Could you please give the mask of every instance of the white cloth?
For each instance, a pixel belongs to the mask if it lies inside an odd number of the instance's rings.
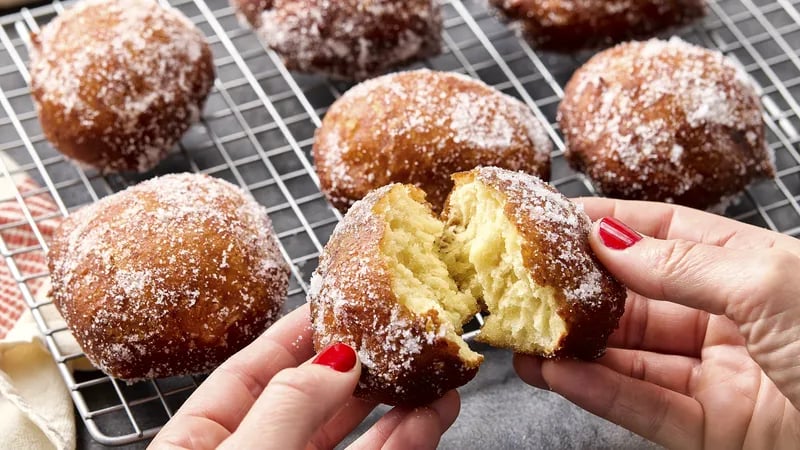
[[[76,432],[72,401],[58,368],[47,348],[30,311],[26,307],[15,323],[16,314],[3,316],[5,325],[9,319],[14,323],[7,335],[0,340],[0,449],[20,449],[31,450],[46,449],[73,450],[76,445]],[[0,176],[0,199],[13,198],[13,185],[32,181],[16,175],[13,180]],[[40,309],[50,327],[53,328],[64,321],[52,305]],[[59,345],[63,352],[80,351],[69,333],[58,333]],[[8,297],[19,293],[6,290],[0,302],[8,305],[21,299]],[[38,299],[47,293],[49,288],[46,282],[36,292]],[[3,159],[10,171],[15,167],[12,161]],[[10,277],[9,271],[3,271],[2,276]],[[13,280],[5,280],[7,285],[14,285]],[[6,261],[0,261],[5,267]]]
[[[0,343],[0,419],[0,434],[2,438],[0,448],[9,449],[75,449],[76,434],[73,407],[70,396],[57,367],[46,347],[30,312],[26,311],[6,337]]]

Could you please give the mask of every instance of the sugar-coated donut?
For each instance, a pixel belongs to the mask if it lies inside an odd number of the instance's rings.
[[[331,203],[342,212],[371,190],[393,182],[414,184],[424,190],[435,210],[440,210],[452,186],[450,174],[483,166],[496,166],[529,172],[545,179],[549,178],[552,145],[541,123],[524,103],[500,92],[477,80],[455,73],[418,70],[387,75],[361,83],[347,92],[330,107],[315,138],[313,154],[322,189]]]
[[[417,405],[427,403],[472,379],[484,357],[472,351],[458,335],[474,313],[483,310],[489,313],[477,339],[518,352],[549,357],[575,357],[589,359],[600,356],[624,309],[626,290],[598,263],[588,244],[590,220],[578,207],[535,176],[496,168],[482,168],[454,175],[455,184],[440,221],[424,198],[424,192],[412,185],[392,184],[375,190],[353,205],[336,229],[321,255],[320,264],[311,279],[309,296],[316,349],[341,341],[355,348],[364,367],[356,396],[395,405]]]
[[[626,289],[602,267],[589,246],[590,219],[582,209],[539,178],[523,173],[487,167],[453,175],[455,185],[442,214],[445,227],[440,243],[442,256],[459,288],[479,300],[489,313],[476,339],[497,347],[512,348],[515,352],[551,357],[597,358],[605,352],[607,340],[624,312]]]
[[[438,2],[430,0],[230,0],[241,21],[254,28],[263,41],[280,55],[289,70],[325,74],[335,79],[362,80],[409,62],[438,54],[441,50],[442,18]]]
[[[566,87],[564,99],[559,108],[558,120],[566,141],[566,157],[574,169],[584,172],[602,193],[611,197],[672,202],[698,208],[709,208],[740,192],[754,179],[774,176],[773,157],[766,144],[760,101],[749,76],[721,54],[673,38],[668,41],[655,40],[625,43],[598,54],[576,72]]]
[[[155,178],[105,198],[68,216],[54,233],[48,254],[53,300],[85,354],[93,364],[112,376],[129,380],[208,372],[263,332],[278,317],[287,292],[289,269],[282,256],[265,210],[240,189],[224,181],[203,175],[181,174]]]
[[[458,292],[454,281],[449,278],[446,266],[437,258],[436,241],[444,228],[425,201],[425,193],[412,185],[391,184],[375,190],[353,206],[336,228],[321,256],[319,266],[312,277],[309,290],[315,347],[320,350],[333,343],[342,342],[355,348],[362,364],[362,376],[355,395],[365,399],[395,405],[423,405],[474,378],[483,357],[471,350],[459,336],[461,325],[480,309],[467,296]],[[450,310],[446,311],[435,299],[448,302]],[[416,272],[420,276],[418,283],[413,279]]]
[[[41,32],[32,36],[30,72],[32,91],[44,135],[62,154],[84,165],[96,168],[102,172],[147,171],[159,162],[193,122],[197,121],[214,78],[212,54],[202,33],[179,11],[150,0],[82,0],[42,28]]]
[[[494,5],[510,19],[519,24],[524,36],[533,44],[544,49],[562,51],[572,51],[606,45],[636,37],[648,37],[659,31],[672,27],[685,24],[705,14],[705,0],[490,0]]]

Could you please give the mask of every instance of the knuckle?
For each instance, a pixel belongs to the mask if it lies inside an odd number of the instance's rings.
[[[274,376],[266,388],[272,395],[294,400],[311,400],[315,398],[319,387],[324,385],[323,381],[316,375],[312,372],[303,370],[299,368],[288,368],[280,371]]]
[[[789,275],[798,273],[798,269],[800,269],[800,259],[791,253],[775,248],[764,251],[759,264],[763,269],[761,274],[763,282],[772,282],[768,284],[780,285],[788,281]]]
[[[782,251],[773,249],[760,252],[754,256],[754,272],[751,276],[751,282],[748,284],[753,287],[752,291],[747,292],[749,298],[760,298],[774,295],[775,291],[788,281],[787,276],[790,272],[797,259],[792,255]]]
[[[217,368],[217,373],[224,373],[226,378],[233,380],[247,391],[250,395],[251,401],[255,401],[263,389],[263,384],[261,384],[239,365],[231,364],[223,364]]]
[[[191,443],[191,437],[184,438],[180,435],[178,438],[173,440],[172,437],[166,438],[161,438],[157,437],[148,447],[148,449],[167,450],[182,450],[192,448]],[[181,442],[185,439],[190,442]]]
[[[305,450],[322,450],[331,449],[335,447],[338,443],[332,438],[328,432],[325,427],[321,427],[314,435],[309,442]]]
[[[768,249],[753,254],[753,268],[748,281],[743,284],[743,288],[733,292],[733,297],[728,299],[729,309],[726,314],[738,323],[750,322],[765,314],[771,314],[777,311],[765,311],[765,308],[772,309],[786,306],[780,299],[794,296],[784,291],[796,287],[796,278],[800,272],[800,258],[791,253],[778,249]]]
[[[652,441],[661,442],[665,441],[664,433],[672,403],[669,398],[666,389],[653,389],[643,390],[638,385],[640,381],[629,378],[616,384],[617,391],[607,410],[601,416],[633,430],[638,434]],[[639,395],[633,396],[629,393],[639,391]]]
[[[624,342],[626,348],[638,348],[643,344],[648,326],[650,311],[650,301],[638,296],[638,294],[634,294],[628,296],[625,313],[629,316],[624,329]]]
[[[614,419],[620,420],[621,416],[619,410],[623,393],[623,381],[619,379],[615,379],[613,383],[609,384],[608,388],[604,393],[605,397],[604,401],[600,402],[600,407],[597,412],[598,416],[614,421]]]
[[[670,403],[666,391],[662,390],[656,390],[655,393],[653,413],[650,415],[649,419],[645,424],[643,436],[652,440],[655,440],[661,433],[664,428],[670,407]]]
[[[672,240],[666,241],[666,245],[656,254],[657,265],[663,273],[664,277],[669,280],[674,279],[681,279],[684,275],[692,273],[697,262],[693,257],[698,248],[698,243],[685,240]]]
[[[644,380],[647,374],[646,364],[644,359],[641,354],[637,353],[633,357],[631,362],[630,377],[635,379]]]

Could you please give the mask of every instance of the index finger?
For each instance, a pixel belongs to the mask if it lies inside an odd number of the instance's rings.
[[[711,213],[673,204],[594,197],[580,197],[571,200],[583,205],[585,211],[593,221],[606,217],[617,218],[642,234],[659,239],[683,239],[701,243],[735,249],[780,248],[800,256],[800,240],[795,238]]]
[[[282,369],[297,366],[314,355],[308,305],[303,305],[273,324],[264,334],[220,365],[192,395],[156,437],[153,444],[171,444],[176,446],[198,448],[213,448],[234,431],[274,375]],[[202,445],[198,446],[197,439],[202,439]]]
[[[670,302],[655,301],[629,291],[624,313],[620,319],[619,325],[609,338],[607,347],[640,350],[699,358],[706,336],[709,313]]]

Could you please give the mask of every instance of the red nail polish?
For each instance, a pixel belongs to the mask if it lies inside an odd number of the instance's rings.
[[[602,242],[606,247],[617,250],[623,250],[631,246],[642,239],[641,235],[620,221],[611,217],[605,217],[599,221],[599,236]]]
[[[313,360],[313,364],[324,365],[330,367],[339,372],[348,372],[356,365],[356,353],[351,347],[345,344],[338,343],[328,347],[324,350]]]

